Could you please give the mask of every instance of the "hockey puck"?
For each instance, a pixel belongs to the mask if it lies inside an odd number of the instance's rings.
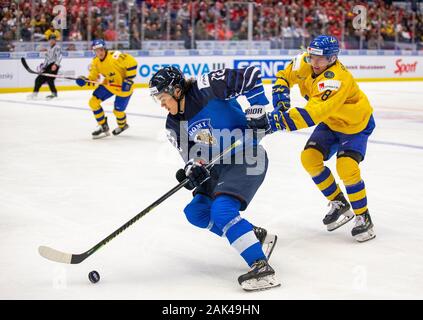
[[[97,283],[100,279],[100,276],[98,272],[96,271],[91,271],[88,276],[89,280],[93,283]]]

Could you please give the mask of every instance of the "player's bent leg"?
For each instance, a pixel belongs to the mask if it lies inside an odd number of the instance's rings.
[[[110,135],[109,131],[109,127],[107,122],[107,118],[101,105],[102,100],[93,95],[89,101],[89,105],[91,109],[98,124],[98,126],[96,130],[92,132],[92,135],[93,139],[97,139],[105,137]]]
[[[188,221],[193,225],[198,227],[207,229],[221,237],[223,232],[216,226],[211,218],[210,213],[211,209],[212,199],[206,196],[201,194],[197,194],[187,206],[185,207],[184,212]]]
[[[117,124],[119,126],[112,131],[113,135],[118,135],[129,128],[129,126],[127,123],[127,117],[125,111],[128,104],[131,96],[124,97],[116,96],[114,104],[114,110],[113,112],[116,118]]]
[[[237,198],[224,194],[216,197],[211,206],[211,218],[222,231],[227,238],[232,247],[236,250],[251,268],[251,270],[245,274],[240,276],[238,280],[243,289],[249,291],[261,290],[279,286],[280,282],[276,279],[274,270],[269,264],[260,244],[253,230],[253,225],[239,215],[241,204]]]
[[[350,210],[350,206],[348,202],[345,198],[336,182],[334,177],[329,168],[324,166],[324,156],[319,150],[312,148],[307,148],[302,151],[301,158],[302,165],[312,178],[313,181],[318,188],[329,201],[330,210],[326,215],[323,220],[324,225],[326,225],[328,231],[332,231],[337,229],[351,220],[354,216],[353,212]]]
[[[116,118],[116,119],[118,126],[119,127],[115,128],[112,132],[114,136],[118,135],[129,128],[129,126],[126,121],[126,115],[124,111],[119,111],[115,109],[114,108],[113,112]]]
[[[347,191],[348,197],[356,217],[355,225],[352,230],[352,234],[356,239],[357,241],[362,242],[370,240],[376,237],[373,227],[373,225],[367,206],[367,199],[365,185],[364,181],[362,180],[359,166],[360,156],[357,152],[351,151],[349,152],[344,152],[342,157],[338,157],[337,162],[337,170],[340,177],[343,181]]]

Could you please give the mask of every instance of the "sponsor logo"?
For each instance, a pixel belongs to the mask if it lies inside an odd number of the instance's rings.
[[[325,77],[329,79],[335,78],[333,77],[335,76],[334,73],[332,71],[326,71],[324,74]]]
[[[242,60],[234,60],[234,69],[245,68],[250,66],[254,66],[260,69],[263,79],[275,79],[277,72],[284,69],[292,61],[288,59],[273,60],[267,59],[262,59],[252,60],[244,59]]]
[[[337,90],[340,88],[341,84],[341,82],[337,80],[326,80],[318,83],[318,91],[321,92],[325,91],[326,90]]]
[[[194,63],[172,64],[144,64],[140,66],[138,72],[141,77],[145,78],[149,78],[160,69],[167,66],[173,66],[179,68],[183,72],[185,76],[190,77],[197,77],[203,74],[206,74],[213,70],[225,68],[225,63],[215,62],[211,63]]]
[[[416,67],[418,62],[416,61],[412,63],[404,63],[403,64],[402,59],[397,59],[395,62],[395,64],[397,68],[394,72],[396,74],[402,75],[404,73],[412,73],[416,72]]]
[[[13,74],[11,73],[0,73],[0,80],[12,80],[13,78]]]
[[[314,55],[323,55],[323,49],[320,49],[309,47],[308,46],[307,51],[308,53]]]
[[[253,106],[246,109],[245,112],[247,118],[251,118],[253,119],[260,118],[265,112],[265,107],[260,105],[255,105],[257,106]]]

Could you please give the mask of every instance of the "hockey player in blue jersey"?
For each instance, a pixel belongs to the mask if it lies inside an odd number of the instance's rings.
[[[268,260],[276,242],[276,236],[269,233],[264,229],[254,226],[239,214],[245,210],[263,181],[267,170],[268,159],[264,148],[253,139],[246,139],[241,149],[235,150],[229,157],[207,169],[206,164],[216,155],[233,143],[235,139],[245,138],[247,129],[247,118],[235,97],[245,95],[252,107],[269,104],[262,87],[260,70],[253,67],[238,70],[230,69],[217,70],[202,76],[197,80],[187,80],[179,69],[169,66],[161,69],[153,75],[149,84],[151,95],[169,112],[166,123],[169,139],[179,151],[185,162],[185,167],[177,172],[176,176],[179,181],[189,178],[188,189],[193,190],[193,199],[184,209],[187,220],[195,226],[209,230],[219,236],[226,237],[231,245],[242,257],[251,268],[249,272],[240,276],[237,280],[244,290],[251,291],[272,288],[280,285]]]

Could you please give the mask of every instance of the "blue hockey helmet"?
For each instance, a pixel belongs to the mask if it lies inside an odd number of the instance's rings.
[[[102,39],[96,39],[92,41],[92,50],[99,49],[97,48],[102,48],[106,49],[106,44],[104,40]]]
[[[319,35],[311,41],[311,42],[307,49],[307,52],[312,55],[316,55],[329,57],[338,55],[340,50],[338,41],[336,37],[327,35]]]
[[[161,93],[167,93],[173,96],[176,88],[184,89],[185,85],[185,79],[184,75],[181,70],[176,67],[172,66],[166,66],[157,71],[152,77],[149,82],[149,87],[151,96],[155,96]]]

